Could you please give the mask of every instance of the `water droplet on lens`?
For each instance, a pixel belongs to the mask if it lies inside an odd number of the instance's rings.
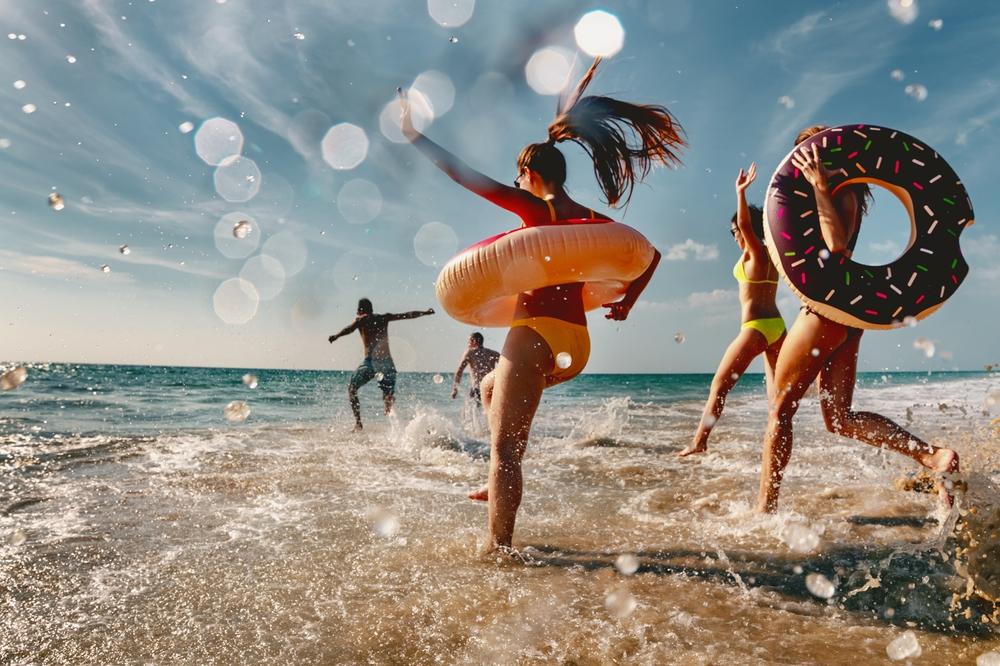
[[[20,90],[25,88],[27,83],[23,80],[16,80],[13,84],[13,88]]]
[[[638,570],[640,563],[637,557],[632,554],[620,554],[615,561],[615,566],[621,574],[628,576],[633,575]]]
[[[6,391],[14,389],[23,384],[26,379],[28,374],[26,369],[20,365],[4,372],[0,377],[0,390]]]
[[[797,523],[793,523],[785,526],[781,533],[781,538],[784,543],[790,547],[793,551],[801,553],[807,553],[816,549],[821,541],[816,531],[807,525]]]
[[[100,267],[100,271],[105,274],[110,273],[111,270],[109,266],[105,264]]]
[[[904,72],[900,69],[894,69],[890,74],[891,78],[896,81],[902,81],[905,77]]]
[[[911,316],[906,316],[903,320],[903,324],[908,327],[917,327],[918,321],[915,317]]]
[[[256,389],[258,385],[258,380],[257,376],[249,373],[243,375],[242,380],[244,385],[251,389]]]
[[[991,651],[982,654],[976,658],[976,666],[1000,666],[1000,652]]]
[[[186,121],[181,123],[178,127],[179,131],[184,134],[190,133],[194,129],[194,125],[191,121]]]
[[[920,656],[922,651],[916,636],[913,631],[908,630],[888,644],[886,648],[886,652],[890,659],[900,661],[909,659]]]
[[[819,250],[818,254],[820,258],[825,260],[830,258],[830,253],[826,248]]]
[[[26,114],[30,114],[34,113],[37,109],[36,104],[29,103],[22,106],[22,111]]]
[[[77,60],[75,56],[71,55],[66,55],[66,59],[69,64],[73,64],[77,62]]]
[[[943,28],[943,19],[934,19],[929,21],[928,25],[937,32]]]
[[[459,42],[459,38],[456,36],[450,36],[448,40],[451,44],[455,44]]]
[[[126,255],[130,254],[131,250],[127,244],[124,244],[119,247],[119,251],[121,255]]]
[[[247,220],[239,220],[233,227],[232,233],[234,237],[241,240],[247,238],[252,231],[252,226]]]
[[[678,331],[674,336],[674,340],[677,344],[681,344],[686,340],[685,336],[683,332]]]
[[[819,349],[815,347],[811,349],[810,353],[813,357],[817,357],[821,354]]]
[[[612,615],[620,619],[628,616],[636,609],[638,604],[634,597],[625,589],[620,588],[609,591],[605,597],[605,606]]]
[[[572,357],[569,353],[565,352],[561,352],[556,355],[555,360],[556,365],[561,369],[565,369],[569,368],[572,364]]]
[[[243,401],[231,401],[224,409],[224,415],[227,420],[234,423],[245,421],[250,414],[251,410],[247,403]]]
[[[819,598],[824,599],[829,599],[835,594],[836,588],[833,583],[822,574],[816,573],[811,573],[806,576],[806,586],[810,593]]]
[[[12,533],[9,539],[10,546],[19,546],[25,543],[27,539],[26,533],[23,530],[17,529],[12,532]]]
[[[432,379],[435,384],[439,384],[443,383],[444,379],[444,377],[440,374],[435,374]]]
[[[305,37],[304,33],[300,32],[295,32],[294,34],[293,32],[293,37],[297,40],[301,41],[305,39]]]
[[[62,195],[54,192],[48,196],[48,204],[52,209],[56,211],[62,211],[65,207],[65,203],[64,199]]]

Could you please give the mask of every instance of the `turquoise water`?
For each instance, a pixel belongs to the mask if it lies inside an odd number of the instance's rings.
[[[140,435],[232,426],[222,416],[222,408],[232,400],[245,400],[252,409],[246,424],[289,424],[326,422],[350,425],[345,391],[350,372],[147,366],[54,364],[29,367],[29,380],[16,391],[0,394],[0,434],[31,433],[40,438],[49,435]],[[633,402],[665,405],[697,402],[706,398],[711,374],[634,375],[586,374],[545,393],[545,403],[563,407],[576,404],[598,404],[610,398],[628,396]],[[408,416],[423,407],[456,411],[462,403],[449,400],[452,373],[402,373],[398,374],[397,401],[399,412]],[[983,372],[898,372],[890,373],[862,373],[857,380],[861,388],[887,384],[905,386],[989,377]],[[373,381],[361,391],[365,420],[379,417],[381,407],[380,393]],[[761,391],[763,375],[748,373],[731,393],[735,399]],[[241,379],[247,372],[255,375],[260,383],[257,389],[246,388]],[[439,385],[433,381],[436,374],[444,380]],[[467,374],[462,383],[468,388]]]

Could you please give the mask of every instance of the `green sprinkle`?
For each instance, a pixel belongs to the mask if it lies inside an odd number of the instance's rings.
[[[842,151],[842,147],[836,147],[830,149],[830,152],[838,152]]]
[[[917,264],[916,267],[922,271],[927,272],[929,269],[925,266],[921,264]]]
[[[907,152],[909,152],[909,147],[908,145],[904,140],[903,144],[904,150]]]
[[[870,147],[872,144],[872,140],[868,140],[864,148],[865,151],[867,151]]]
[[[845,284],[849,286],[850,284],[850,274],[849,272],[845,272]]]
[[[827,167],[831,167],[833,164],[833,162],[831,161],[823,161],[822,164]]]
[[[958,260],[956,257],[951,263],[950,267],[953,269],[957,266]]]
[[[954,230],[950,229],[946,229],[946,232],[952,235],[957,238],[959,236],[958,235]]]
[[[867,270],[864,270],[865,274],[870,278],[874,278],[876,276],[871,271]]]
[[[786,251],[785,253],[784,251],[784,256],[796,256],[796,252],[792,251]]]
[[[955,201],[947,197],[945,197],[944,196],[943,201],[949,204],[950,205],[955,205]]]

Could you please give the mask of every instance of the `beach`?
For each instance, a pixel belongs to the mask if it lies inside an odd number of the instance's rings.
[[[988,373],[870,373],[861,375],[855,404],[891,415],[931,441],[958,449],[969,483],[961,534],[950,534],[951,517],[928,495],[895,490],[894,481],[918,471],[912,461],[826,433],[814,398],[807,398],[796,421],[796,444],[777,516],[753,514],[765,413],[762,377],[749,374],[735,391],[703,457],[676,459],[696,427],[709,375],[585,375],[544,395],[525,459],[525,488],[513,558],[484,557],[485,506],[464,497],[485,481],[488,450],[483,418],[429,373],[401,373],[396,414],[383,418],[377,389],[362,390],[365,433],[351,435],[345,373],[260,370],[255,390],[240,381],[247,370],[51,364],[29,367],[27,383],[0,396],[0,590],[0,663],[523,663],[848,664],[888,662],[887,647],[910,630],[921,651],[919,664],[969,664],[1000,645],[991,604],[980,595],[996,582],[996,534],[981,526],[998,511],[996,435],[989,425],[1000,380]],[[975,552],[993,553],[970,572],[955,552],[977,528]],[[245,400],[252,412],[243,423],[227,423],[222,410],[232,400]]]

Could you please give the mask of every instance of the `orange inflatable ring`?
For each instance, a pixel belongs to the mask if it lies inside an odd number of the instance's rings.
[[[444,266],[436,283],[437,298],[447,313],[459,321],[476,326],[507,327],[513,321],[518,294],[536,289],[568,283],[584,283],[584,308],[590,311],[621,297],[630,283],[644,273],[654,257],[654,248],[642,234],[626,225],[607,220],[581,219],[559,221],[553,224],[515,229],[485,240],[459,253]]]

